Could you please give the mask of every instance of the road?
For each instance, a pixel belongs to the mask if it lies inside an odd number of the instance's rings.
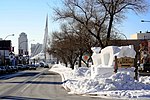
[[[61,76],[56,73],[48,71],[48,69],[40,68],[36,69],[38,70],[31,70],[23,71],[13,74],[2,76],[0,76],[0,100],[103,100],[105,99],[84,96],[72,94],[68,94],[66,90],[62,87]],[[106,98],[105,100],[107,100]]]

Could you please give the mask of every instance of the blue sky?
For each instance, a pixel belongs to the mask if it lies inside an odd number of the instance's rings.
[[[17,52],[18,44],[18,39],[19,35],[21,32],[25,32],[27,35],[29,41],[29,50],[30,48],[30,44],[33,43],[42,43],[43,41],[46,17],[47,13],[49,16],[49,34],[53,32],[54,31],[59,29],[58,25],[60,25],[58,23],[54,22],[52,18],[54,14],[53,13],[53,7],[60,6],[61,6],[60,2],[62,1],[60,0],[0,0],[0,38],[4,38],[8,35],[11,34],[15,34],[15,36],[11,37],[13,36],[6,38],[12,40],[12,46],[15,46],[15,52]],[[140,23],[141,19],[148,20],[150,20],[150,10],[147,14],[141,15],[137,15],[133,13],[128,13],[126,17],[127,17],[123,22],[118,29],[123,33],[129,38],[131,34],[134,34],[140,31],[146,32],[144,31],[150,31],[150,23]],[[36,41],[31,41],[34,39]],[[48,2],[49,6],[47,4]]]
[[[17,53],[18,43],[18,39],[19,35],[21,32],[25,32],[27,35],[29,43],[29,50],[30,48],[30,44],[33,43],[41,43],[43,42],[44,32],[46,20],[46,16],[48,13],[49,17],[49,33],[58,29],[58,25],[54,22],[52,18],[53,14],[53,10],[52,8],[56,6],[59,6],[60,2],[59,0],[0,0],[0,38],[4,38],[8,35],[11,34],[15,34],[15,36],[10,36],[6,39],[8,39],[12,40],[12,46],[15,46],[15,50]],[[34,39],[36,41],[31,41]]]

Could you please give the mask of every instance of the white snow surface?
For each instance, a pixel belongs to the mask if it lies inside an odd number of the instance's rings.
[[[143,76],[139,77],[139,80],[135,80],[127,73],[123,71],[119,71],[111,76],[106,78],[103,78],[97,75],[95,78],[91,79],[91,72],[90,68],[84,67],[80,67],[73,70],[70,68],[68,68],[60,64],[55,64],[50,70],[58,73],[61,75],[63,84],[62,84],[64,88],[72,94],[77,94],[90,95],[92,96],[112,98],[112,97],[122,99],[140,99],[138,100],[145,99],[150,99],[150,77],[148,76]]]

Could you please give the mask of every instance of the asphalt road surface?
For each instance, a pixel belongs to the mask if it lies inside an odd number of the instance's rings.
[[[50,69],[39,68],[36,70],[29,70],[20,72],[13,74],[8,75],[0,76],[0,100],[105,100],[102,98],[97,98],[84,96],[72,94],[68,94],[66,90],[62,87],[61,76],[56,73],[48,71]],[[107,100],[109,99],[104,99]]]

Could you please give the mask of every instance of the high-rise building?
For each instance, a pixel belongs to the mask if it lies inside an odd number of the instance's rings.
[[[18,51],[20,55],[28,55],[28,43],[27,34],[23,32],[19,35],[18,42]]]

